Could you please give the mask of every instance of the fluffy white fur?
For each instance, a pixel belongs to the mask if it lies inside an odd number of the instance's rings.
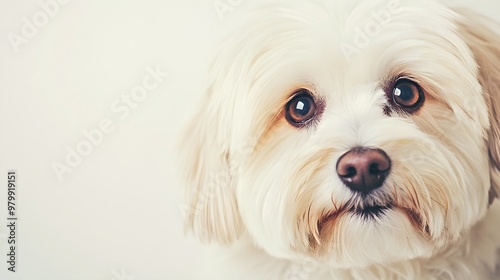
[[[189,210],[186,224],[200,239],[214,244],[202,279],[499,279],[500,205],[492,201],[500,191],[500,36],[489,29],[480,16],[468,11],[457,11],[434,1],[326,0],[322,1],[294,1],[268,5],[244,16],[245,23],[223,45],[211,70],[206,99],[188,132],[185,142]],[[365,200],[358,199],[340,180],[335,171],[336,162],[343,153],[355,146],[369,146],[381,148],[391,157],[393,167],[384,185]],[[399,76],[411,77],[423,87],[426,100],[418,112],[410,115],[395,111],[384,113],[384,107],[389,106],[384,87]],[[320,120],[306,128],[293,127],[284,117],[284,106],[298,88],[307,88],[325,103]],[[367,219],[343,210],[352,205],[385,203],[390,200],[395,206],[377,219]]]

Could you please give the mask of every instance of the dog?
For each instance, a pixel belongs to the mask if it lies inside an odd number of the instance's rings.
[[[495,202],[500,193],[500,37],[495,23],[469,10],[453,8],[435,0],[335,0],[272,2],[239,17],[243,23],[221,46],[211,67],[204,99],[184,138],[183,152],[188,210],[186,220],[187,227],[198,239],[211,244],[201,279],[427,279],[500,279],[500,203]]]

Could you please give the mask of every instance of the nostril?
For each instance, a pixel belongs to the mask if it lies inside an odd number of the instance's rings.
[[[369,168],[369,172],[372,174],[376,174],[383,173],[387,171],[388,171],[388,164],[372,163]]]
[[[355,176],[357,173],[357,171],[355,167],[353,166],[347,166],[342,169],[344,170],[339,171],[338,174],[342,177],[348,178],[351,177]]]
[[[372,163],[369,168],[370,173],[375,174],[377,174],[381,172],[380,167],[379,169],[379,164],[377,163]]]

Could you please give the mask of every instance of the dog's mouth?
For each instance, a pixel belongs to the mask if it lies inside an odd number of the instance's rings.
[[[349,204],[345,205],[336,211],[328,213],[322,217],[318,224],[320,231],[323,226],[327,223],[331,222],[342,216],[346,214],[351,214],[362,218],[368,220],[375,220],[382,217],[387,214],[387,212],[395,207],[393,203],[390,201],[383,204],[363,205],[357,204],[359,205]]]
[[[318,223],[320,230],[325,224],[337,219],[340,216],[347,214],[351,214],[369,221],[372,220],[376,221],[383,217],[389,213],[389,211],[398,209],[404,213],[407,216],[414,226],[418,227],[422,227],[422,218],[419,213],[409,208],[398,205],[392,201],[387,202],[382,204],[364,205],[349,205],[323,216],[321,220]]]
[[[347,215],[361,219],[366,223],[380,223],[381,226],[385,225],[384,219],[392,213],[398,212],[404,214],[415,229],[421,232],[423,236],[430,236],[430,232],[429,227],[419,212],[408,207],[399,204],[392,200],[389,200],[371,204],[348,204],[333,211],[324,214],[317,223],[317,232],[309,234],[309,242],[311,250],[313,250],[319,253],[328,251],[331,247],[322,245],[323,244],[330,244],[335,236],[335,229],[338,222],[342,220]]]
[[[348,213],[351,213],[359,216],[366,219],[373,219],[381,217],[385,215],[387,211],[393,208],[393,204],[391,203],[387,203],[389,204],[358,207],[352,207],[347,210]]]
[[[321,245],[322,244],[329,244],[333,239],[335,235],[335,229],[340,221],[349,221],[350,219],[345,220],[343,217],[349,216],[363,220],[365,224],[370,224],[374,223],[383,226],[388,223],[386,219],[400,218],[402,213],[408,220],[414,229],[420,232],[423,237],[430,237],[430,230],[427,222],[419,211],[402,204],[388,197],[376,201],[362,200],[350,201],[333,211],[324,213],[317,222],[317,231],[309,235],[309,242],[311,249],[321,253],[324,250],[328,251],[330,247]],[[397,213],[400,215],[390,216]]]

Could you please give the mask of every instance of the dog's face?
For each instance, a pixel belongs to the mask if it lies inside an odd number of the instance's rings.
[[[257,245],[272,255],[283,258],[312,257],[338,267],[363,267],[376,263],[387,263],[431,255],[440,247],[456,239],[484,215],[499,183],[499,130],[496,112],[500,110],[498,93],[500,72],[493,59],[499,60],[498,46],[480,40],[498,40],[493,33],[476,34],[458,13],[431,1],[366,1],[337,1],[333,4],[292,3],[284,7],[267,7],[257,12],[247,25],[227,43],[213,67],[207,100],[191,128],[187,148],[189,155],[190,210],[187,223],[204,239],[231,242],[246,232]]]

